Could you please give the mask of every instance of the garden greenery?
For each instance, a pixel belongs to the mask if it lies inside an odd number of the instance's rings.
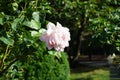
[[[46,0],[0,0],[0,79],[5,80],[13,80],[17,79],[22,80],[69,80],[69,64],[67,60],[67,57],[66,53],[62,52],[61,51],[61,56],[60,58],[55,55],[53,55],[57,53],[58,52],[51,50],[52,51],[48,51],[46,47],[44,42],[41,42],[39,38],[41,34],[45,31],[46,23],[48,22],[46,19],[46,14],[51,12],[51,8],[49,5],[50,3]]]
[[[40,36],[46,27],[46,24],[50,21],[54,23],[59,22],[63,25],[69,27],[71,32],[71,36],[70,47],[66,49],[70,56],[76,56],[76,54],[81,52],[80,49],[83,49],[81,45],[83,45],[84,45],[84,49],[87,52],[90,47],[89,51],[93,52],[93,48],[103,48],[105,53],[119,53],[120,51],[120,14],[120,0],[0,0],[0,73],[1,79],[9,79],[14,78],[23,79],[36,79],[34,78],[42,79],[37,76],[42,76],[41,72],[43,72],[36,69],[44,70],[42,69],[45,68],[42,64],[47,67],[47,60],[49,65],[48,69],[50,72],[47,73],[53,72],[55,71],[51,71],[50,70],[55,70],[60,73],[59,77],[61,77],[60,80],[68,80],[66,79],[62,79],[62,77],[69,76],[63,73],[69,73],[68,62],[67,64],[66,58],[61,57],[61,59],[57,58],[59,57],[54,56],[54,61],[57,63],[55,63],[58,68],[57,69],[53,69],[53,67],[50,68],[50,64],[49,63],[53,60],[52,56],[48,55],[48,53],[51,54],[57,53],[53,51],[49,52],[46,48],[45,43],[41,42],[39,39]],[[83,43],[81,44],[82,40],[84,40],[86,39],[88,40],[85,44]],[[67,67],[61,68],[63,70],[58,70],[62,65],[63,65]],[[46,75],[46,72],[44,72],[46,78],[50,76],[50,75]],[[59,80],[57,79],[56,79],[52,77],[50,78],[53,80]],[[53,76],[57,75],[59,75],[55,73]],[[65,54],[62,53],[63,57]],[[59,63],[61,65],[57,66]],[[64,61],[66,64],[64,65]],[[43,62],[46,61],[45,63]]]

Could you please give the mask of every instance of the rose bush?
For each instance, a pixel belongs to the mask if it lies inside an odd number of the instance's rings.
[[[39,40],[39,37],[44,30],[44,26],[48,20],[46,20],[46,14],[51,12],[50,9],[49,2],[46,0],[3,0],[1,1],[0,2],[0,80],[69,80],[69,73],[70,73],[68,60],[67,59],[67,54],[66,54],[63,52],[61,52],[61,56],[58,60],[55,55],[51,55],[51,54],[55,54],[58,52],[56,51],[51,51],[53,50],[48,51],[46,48],[46,46],[43,42]],[[62,30],[63,32],[66,30],[68,29],[64,28],[65,30],[63,31],[62,28],[63,30],[62,26],[58,31],[61,33],[59,33],[61,36]],[[65,47],[62,45],[60,45],[64,47],[61,48],[64,48]],[[62,36],[64,36],[63,33]],[[52,35],[51,38],[52,40]]]
[[[64,48],[69,46],[69,43],[68,43],[70,40],[70,33],[68,28],[66,27],[62,27],[62,26],[58,21],[56,27],[53,23],[49,22],[47,25],[47,30],[40,36],[40,40],[46,42],[46,45],[49,50],[53,48],[58,51],[64,51]]]

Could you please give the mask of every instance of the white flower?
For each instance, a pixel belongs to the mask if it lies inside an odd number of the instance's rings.
[[[66,27],[62,27],[62,26],[58,21],[56,27],[53,23],[49,22],[47,25],[47,29],[42,35],[40,38],[40,40],[46,42],[46,45],[49,50],[53,48],[58,51],[64,51],[64,48],[69,46],[70,37],[70,33],[68,28]]]

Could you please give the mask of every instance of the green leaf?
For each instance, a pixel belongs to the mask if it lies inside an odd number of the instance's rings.
[[[31,36],[35,37],[38,36],[39,36],[39,32],[35,31],[31,31]]]
[[[11,26],[14,31],[16,31],[16,30],[18,26],[19,23],[20,25],[23,21],[25,17],[23,14],[22,16],[15,19],[11,25],[13,26]]]
[[[31,22],[29,21],[24,21],[23,24],[24,25],[28,27],[32,26],[31,25]]]
[[[43,28],[42,27],[39,31],[40,35],[41,34],[47,30]]]
[[[0,40],[6,44],[9,45],[13,46],[12,45],[14,44],[14,40],[13,40],[9,38],[4,37],[0,37]]]
[[[48,51],[48,53],[55,56],[59,59],[61,58],[61,53],[57,51]]]
[[[3,25],[3,20],[4,19],[0,18],[0,24]]]
[[[30,20],[32,21],[26,21],[22,24],[30,28],[37,30],[39,30],[41,26],[41,23],[38,22],[34,20]]]
[[[4,24],[3,20],[4,22],[4,16],[5,16],[3,12],[1,12],[0,15],[0,24],[3,25]]]
[[[14,3],[12,3],[13,10],[16,11],[18,9],[18,5],[15,1]]]
[[[40,19],[39,14],[39,12],[37,11],[38,12],[33,12],[32,16],[35,21],[39,22],[39,17]]]
[[[14,31],[16,31],[18,23],[19,23],[19,18],[16,18],[11,25],[13,26],[11,26]]]
[[[41,25],[40,23],[34,20],[31,20],[31,26],[30,27],[36,30],[40,29]]]

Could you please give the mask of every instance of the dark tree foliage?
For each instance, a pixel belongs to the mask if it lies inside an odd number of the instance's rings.
[[[50,2],[50,6],[52,7],[51,11],[52,10],[51,14],[47,14],[46,17],[49,20],[53,20],[54,23],[54,20],[59,21],[70,28],[71,33],[71,37],[70,46],[67,50],[68,53],[70,57],[73,57],[73,59],[77,59],[80,54],[89,54],[90,52],[90,56],[92,54],[104,54],[119,53],[120,51],[120,40],[119,42],[120,34],[120,14],[120,9],[119,4],[120,6],[120,1],[118,0],[61,0],[52,0],[54,1],[49,0]],[[98,52],[102,51],[101,52],[101,53]]]

